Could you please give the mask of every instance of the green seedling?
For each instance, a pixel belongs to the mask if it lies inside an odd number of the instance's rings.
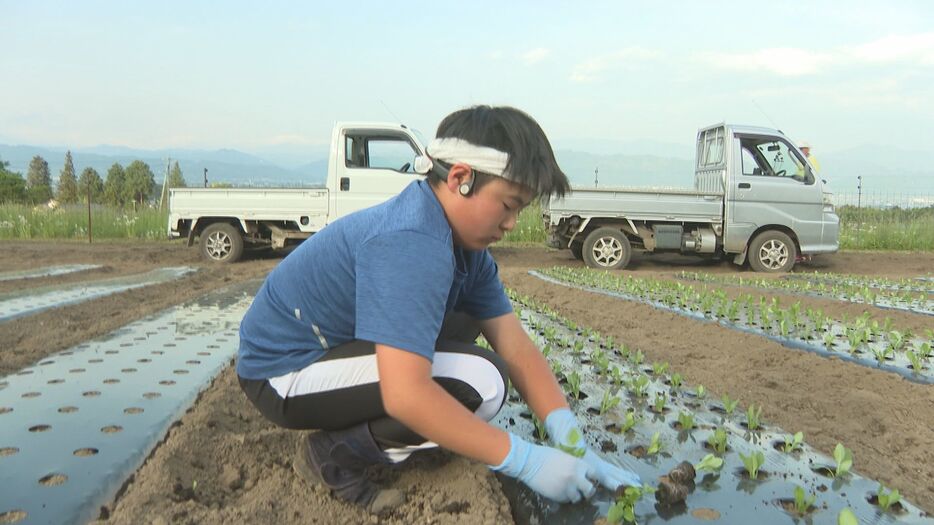
[[[836,463],[836,467],[834,473],[834,477],[840,477],[845,475],[852,469],[853,459],[852,451],[846,448],[839,442],[835,447],[833,454]]]
[[[657,454],[663,450],[663,444],[660,440],[660,432],[655,432],[652,437],[649,446],[646,450],[646,454],[651,455]]]
[[[904,345],[906,341],[906,338],[904,333],[897,331],[891,331],[888,335],[889,346],[894,352],[898,352]]]
[[[647,375],[639,375],[638,377],[630,381],[629,385],[630,389],[635,395],[639,397],[643,397],[647,396],[647,388],[649,384],[650,380]]]
[[[762,410],[761,406],[757,407],[754,405],[750,405],[746,412],[748,429],[751,430],[757,430],[760,426],[760,418]]]
[[[733,400],[726,394],[724,394],[721,399],[725,411],[728,415],[732,415],[739,401],[740,400]]]
[[[604,415],[615,407],[620,404],[621,400],[619,397],[610,394],[609,390],[606,390],[601,401],[600,414],[601,416]]]
[[[640,487],[630,486],[625,488],[622,494],[613,505],[611,505],[608,511],[607,520],[608,524],[631,523],[636,523],[634,508],[644,495],[656,492],[653,488],[648,485],[644,485]]]
[[[694,466],[696,471],[700,471],[715,472],[721,470],[723,463],[723,459],[715,456],[712,454],[707,454],[701,461]]]
[[[897,489],[887,492],[884,486],[881,483],[877,491],[878,505],[884,511],[889,511],[892,506],[900,501],[900,495]]]
[[[552,348],[550,344],[544,344],[541,351],[543,356],[547,358],[552,352]]]
[[[686,412],[679,412],[678,418],[678,422],[680,425],[682,431],[688,431],[692,430],[695,426],[694,417],[692,413]]]
[[[620,428],[621,433],[625,433],[632,429],[635,425],[641,418],[635,416],[634,412],[627,412],[625,419],[623,423]]]
[[[817,498],[816,494],[808,494],[801,486],[796,486],[794,492],[794,504],[795,512],[800,516],[806,515],[813,505]]]
[[[580,354],[583,352],[584,346],[584,342],[580,340],[574,342],[573,349],[573,353],[576,354]]]
[[[659,376],[663,374],[668,370],[669,366],[668,362],[654,362],[652,365],[653,375]]]
[[[547,434],[545,426],[543,422],[537,417],[533,413],[532,420],[536,430],[536,436],[539,441],[543,441],[547,438]]]
[[[894,356],[894,352],[893,347],[889,346],[882,349],[872,349],[872,352],[879,366],[884,364],[887,358]]]
[[[824,334],[823,341],[824,345],[828,350],[832,350],[834,346],[835,342],[835,337],[833,333],[828,332]]]
[[[610,370],[610,374],[612,382],[618,386],[623,383],[623,372],[621,368],[617,366],[613,366]]]
[[[707,438],[707,443],[714,449],[717,454],[721,455],[726,452],[728,435],[724,428],[718,428]]]
[[[653,404],[653,411],[660,414],[664,411],[667,399],[667,397],[664,393],[660,392],[656,394]]]
[[[916,352],[920,358],[925,359],[930,359],[933,353],[931,344],[927,342],[923,342],[916,348]]]
[[[786,436],[784,441],[783,450],[785,453],[789,453],[801,450],[803,445],[803,432],[799,431],[792,436]]]
[[[921,359],[914,351],[910,350],[905,353],[912,366],[913,373],[917,373],[922,370],[923,366]]]
[[[567,376],[567,377],[571,395],[576,399],[580,399],[580,388],[581,378],[578,372],[576,370]]]
[[[758,479],[758,474],[760,467],[765,463],[765,457],[762,451],[757,451],[748,455],[748,456],[741,453],[739,455],[743,463],[750,478],[754,480]]]
[[[551,364],[551,369],[555,377],[560,377],[563,373],[563,366],[560,362],[556,361],[552,361]]]
[[[843,508],[840,512],[837,519],[837,525],[859,525],[859,521],[851,509],[847,508]]]
[[[553,326],[549,326],[544,329],[544,338],[549,341],[553,341],[555,338],[556,334],[556,330]]]
[[[568,433],[565,440],[562,442],[559,441],[557,446],[561,450],[573,456],[580,458],[586,454],[586,447],[583,446],[582,441],[582,436],[577,428],[572,428]]]
[[[699,385],[696,389],[696,396],[699,400],[704,398],[706,394],[706,390],[704,386],[703,385]]]
[[[629,358],[631,363],[635,365],[641,365],[644,361],[645,356],[641,350],[638,350],[630,354]]]
[[[670,378],[670,382],[672,387],[676,388],[680,388],[681,385],[683,381],[683,377],[678,373],[674,373]]]

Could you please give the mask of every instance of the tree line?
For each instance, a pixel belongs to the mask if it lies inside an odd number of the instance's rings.
[[[156,187],[153,173],[148,164],[139,160],[134,161],[124,168],[121,164],[115,163],[108,169],[105,180],[93,167],[85,167],[78,178],[70,150],[65,155],[65,162],[58,178],[58,184],[53,188],[48,162],[39,155],[34,156],[29,165],[25,180],[21,173],[9,171],[9,163],[0,159],[0,203],[9,203],[34,205],[47,203],[53,198],[63,205],[80,203],[87,204],[90,196],[91,203],[121,207],[142,205],[149,201]],[[169,171],[167,187],[187,187],[177,160]]]

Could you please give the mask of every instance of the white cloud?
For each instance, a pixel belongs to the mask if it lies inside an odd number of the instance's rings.
[[[499,60],[503,58],[504,54],[501,50],[495,50],[490,52],[488,56],[492,60]]]
[[[576,65],[571,72],[570,81],[581,83],[593,82],[601,78],[603,73],[612,70],[630,66],[660,57],[661,53],[657,51],[638,47],[629,47],[610,54],[594,57]]]
[[[861,45],[855,46],[847,50],[849,54],[858,60],[870,62],[915,62],[921,65],[934,65],[934,32],[909,35],[892,35]]]
[[[522,60],[528,65],[532,65],[540,62],[546,58],[550,54],[550,50],[543,48],[535,48],[521,55]]]
[[[934,66],[934,32],[909,35],[891,35],[867,43],[840,47],[822,51],[799,48],[769,48],[751,52],[737,53],[726,53],[710,52],[697,55],[697,59],[704,63],[718,68],[745,71],[763,71],[782,76],[799,76],[815,74],[831,66],[836,67],[858,66],[865,64],[906,63],[921,66]]]
[[[770,48],[748,53],[703,53],[699,55],[701,61],[719,68],[746,71],[767,71],[782,76],[797,76],[810,74],[818,72],[823,66],[832,63],[835,59],[833,54],[829,53],[814,52],[798,48]]]

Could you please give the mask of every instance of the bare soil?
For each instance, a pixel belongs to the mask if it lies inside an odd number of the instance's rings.
[[[643,351],[649,361],[666,361],[692,385],[704,384],[714,397],[725,393],[747,404],[763,405],[763,418],[789,432],[804,431],[806,442],[829,455],[837,441],[854,450],[856,472],[896,488],[927,512],[934,512],[934,467],[929,460],[934,437],[934,388],[908,382],[892,374],[789,349],[761,338],[671,314],[643,305],[545,283],[526,274],[529,269],[559,265],[580,266],[567,252],[535,248],[495,248],[494,254],[506,285],[547,304],[565,316]],[[119,497],[102,511],[102,521],[116,523],[454,523],[510,523],[509,508],[496,479],[485,466],[442,452],[424,454],[398,468],[373,471],[375,478],[407,491],[409,501],[401,510],[380,520],[330,498],[322,489],[309,487],[290,470],[297,433],[280,429],[264,421],[241,394],[231,367],[216,379],[125,486]],[[234,265],[203,265],[194,249],[179,243],[120,243],[0,242],[0,271],[79,263],[103,264],[106,268],[69,276],[5,283],[0,293],[47,284],[73,282],[143,272],[157,267],[187,265],[198,267],[200,272],[177,281],[130,291],[0,324],[0,376],[33,364],[45,356],[106,333],[135,320],[233,282],[264,276],[280,260],[274,255],[257,255]],[[892,277],[928,275],[934,270],[934,253],[847,252],[818,258],[798,269]],[[730,263],[683,256],[635,256],[627,272],[646,277],[671,278],[681,270],[740,274]],[[881,318],[888,316],[915,329],[933,326],[932,318],[813,298],[831,316],[866,310]]]

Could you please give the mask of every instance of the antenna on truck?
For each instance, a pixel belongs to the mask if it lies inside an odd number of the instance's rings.
[[[759,105],[756,101],[755,99],[751,99],[752,102],[756,107],[766,118],[771,124],[773,128],[780,130],[779,126],[772,120],[769,116]]]
[[[402,124],[402,120],[397,117],[388,107],[383,101],[382,99],[379,99],[380,104],[384,107],[388,113],[390,113],[395,121],[400,123],[401,124]]]

